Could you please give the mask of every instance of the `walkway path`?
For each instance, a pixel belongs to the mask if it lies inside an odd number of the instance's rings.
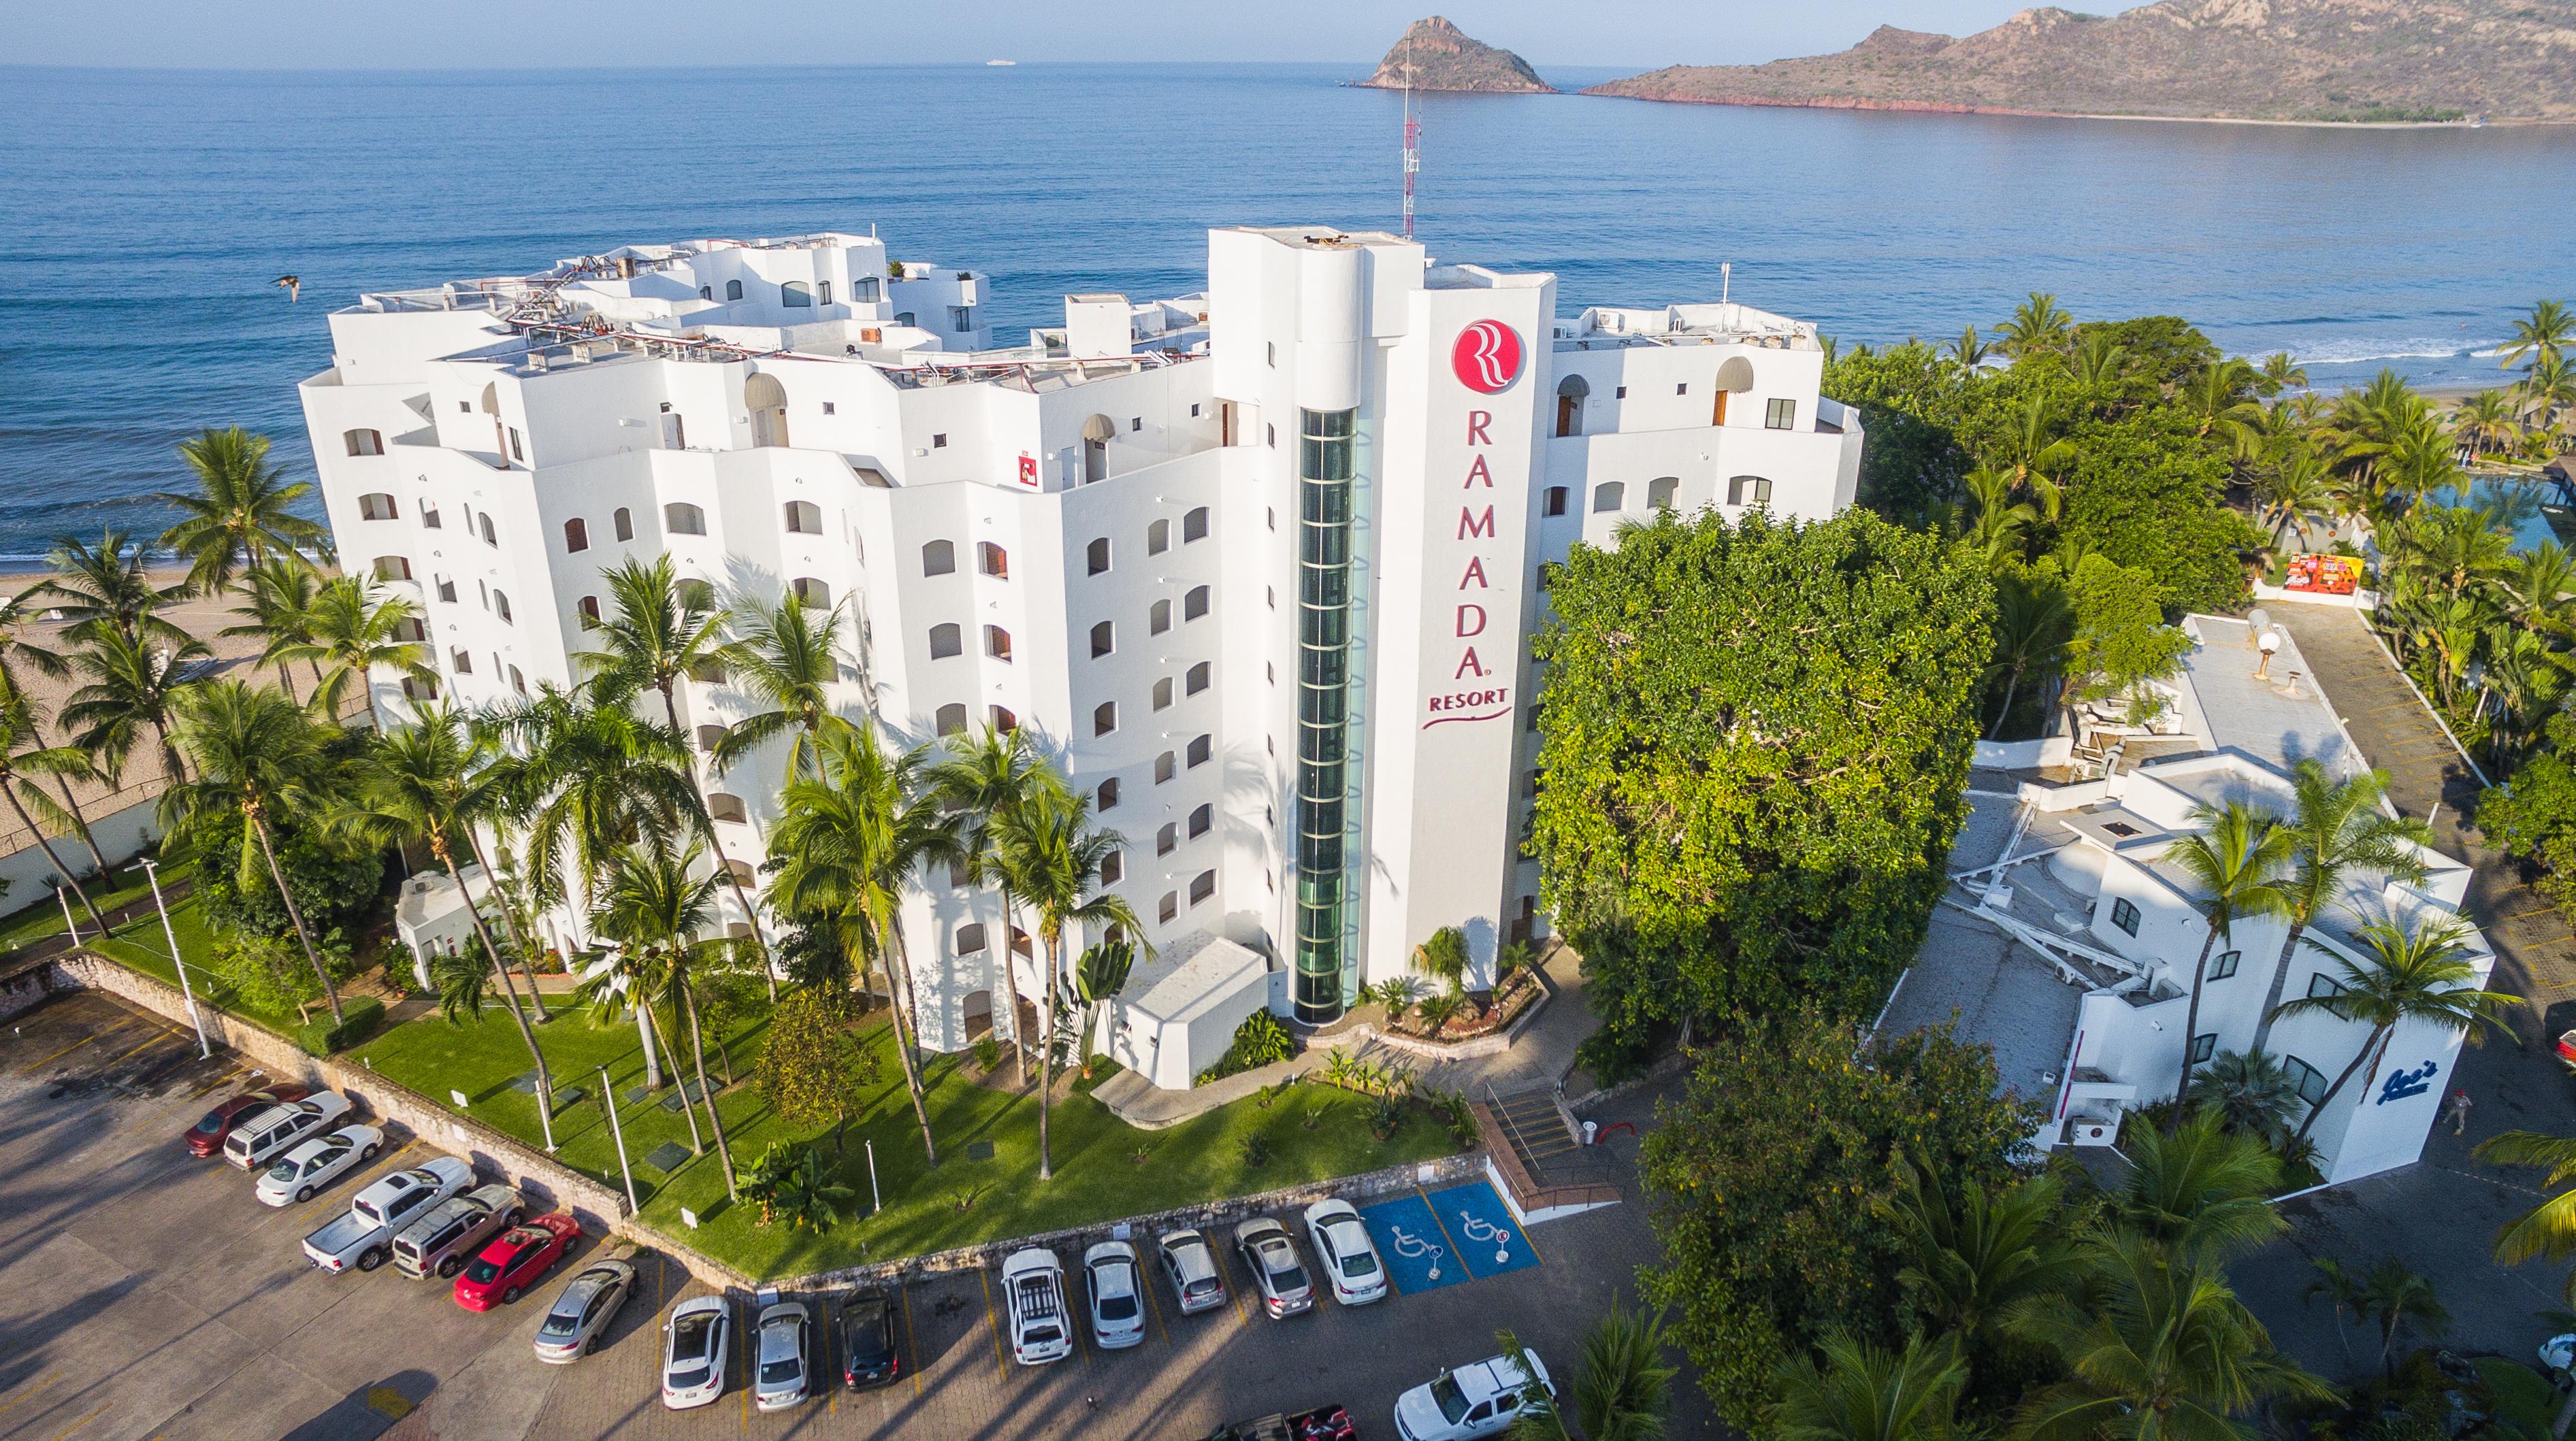
[[[1306,1038],[1298,1054],[1286,1060],[1183,1091],[1156,1088],[1134,1072],[1123,1072],[1100,1083],[1092,1095],[1130,1124],[1151,1130],[1170,1127],[1279,1083],[1321,1068],[1335,1051],[1347,1051],[1359,1062],[1412,1067],[1419,1086],[1445,1092],[1469,1092],[1535,1081],[1558,1082],[1571,1070],[1576,1050],[1598,1025],[1584,999],[1579,957],[1561,945],[1552,945],[1539,967],[1553,995],[1505,1052],[1436,1063],[1383,1044],[1361,1030],[1383,1023],[1383,1013],[1374,1004],[1357,1009],[1335,1027]]]

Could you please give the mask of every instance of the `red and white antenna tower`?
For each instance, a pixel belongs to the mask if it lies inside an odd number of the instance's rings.
[[[1403,65],[1404,85],[1404,116],[1402,162],[1403,176],[1402,190],[1401,235],[1408,241],[1413,238],[1416,178],[1419,168],[1419,145],[1420,123],[1411,106],[1410,83],[1413,67],[1409,61],[1409,43],[1407,59]]]

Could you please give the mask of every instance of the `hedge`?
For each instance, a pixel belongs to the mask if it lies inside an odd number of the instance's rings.
[[[343,1018],[335,1022],[326,1015],[295,1030],[296,1041],[311,1055],[325,1057],[365,1040],[374,1034],[384,1020],[385,1008],[380,1000],[370,997],[361,997],[343,1002]]]

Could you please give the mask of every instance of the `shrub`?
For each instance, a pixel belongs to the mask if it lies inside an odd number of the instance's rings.
[[[1222,1058],[1195,1078],[1194,1084],[1202,1084],[1261,1066],[1286,1060],[1294,1053],[1294,1038],[1277,1019],[1264,1010],[1252,1012],[1238,1028],[1229,1049]]]
[[[295,1039],[307,1053],[317,1057],[327,1057],[371,1037],[381,1024],[384,1016],[384,1005],[373,997],[357,997],[343,1002],[343,1017],[336,1022],[326,1015],[297,1029]]]
[[[1390,1092],[1379,1097],[1370,1109],[1368,1127],[1373,1138],[1381,1142],[1390,1139],[1403,1122],[1406,1104],[1400,1095]]]
[[[976,1040],[972,1048],[973,1059],[982,1072],[991,1073],[1000,1067],[1002,1053],[999,1041],[988,1032]]]
[[[1272,1154],[1272,1145],[1266,1134],[1256,1131],[1245,1136],[1240,1144],[1240,1153],[1245,1166],[1257,1170],[1266,1165]]]
[[[371,848],[330,843],[308,832],[294,830],[276,837],[277,859],[309,931],[317,937],[330,930],[353,929],[374,904],[382,888],[385,869],[384,853]],[[243,825],[237,816],[201,821],[191,837],[199,852],[194,877],[208,925],[216,930],[237,929],[263,936],[292,937],[292,924],[254,840],[249,870],[243,870]]]

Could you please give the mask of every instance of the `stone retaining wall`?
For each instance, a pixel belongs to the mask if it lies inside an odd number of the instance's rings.
[[[261,1026],[211,1007],[199,1007],[209,1041],[242,1054],[269,1076],[336,1091],[350,1098],[359,1118],[395,1124],[430,1144],[468,1160],[481,1174],[513,1183],[540,1208],[569,1210],[587,1229],[605,1234],[627,1229],[623,1194],[489,1127],[459,1116],[363,1066],[311,1056],[293,1041]],[[190,1024],[185,999],[175,987],[84,949],[55,958],[48,966],[51,988],[99,989],[184,1027]]]

